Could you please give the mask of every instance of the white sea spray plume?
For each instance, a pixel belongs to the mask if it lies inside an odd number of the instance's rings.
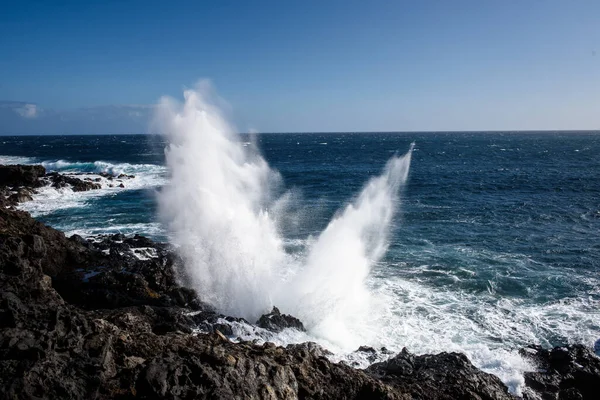
[[[382,258],[388,246],[388,235],[392,220],[397,210],[398,204],[399,189],[407,181],[413,144],[406,155],[393,157],[388,161],[382,174],[371,179],[365,186],[355,200],[340,211],[332,220],[310,248],[305,263],[300,272],[285,290],[288,295],[279,300],[303,320],[314,333],[330,341],[336,341],[345,348],[355,348],[369,338],[369,329],[379,329],[372,325],[377,319],[377,306],[371,292],[365,283],[374,264]],[[286,300],[293,300],[292,304],[286,304]]]
[[[170,98],[162,98],[157,119],[161,131],[167,136],[166,161],[171,174],[170,183],[159,193],[159,212],[172,234],[184,261],[191,285],[198,289],[200,296],[222,312],[254,320],[274,305],[303,319],[311,333],[344,347],[352,346],[365,337],[357,332],[356,319],[368,315],[372,300],[365,281],[373,264],[381,258],[387,247],[387,234],[398,204],[398,191],[407,178],[411,151],[402,157],[394,156],[388,162],[381,176],[371,179],[353,202],[338,212],[326,229],[316,238],[302,256],[285,254],[280,227],[291,219],[285,214],[289,209],[300,208],[296,203],[302,199],[296,193],[282,192],[280,175],[271,169],[252,143],[243,142],[210,97],[210,87],[204,82],[197,90],[185,90],[183,105]]]
[[[274,218],[267,210],[272,203],[271,193],[280,181],[279,175],[270,168],[262,157],[241,142],[218,108],[206,100],[207,88],[205,84],[201,91],[185,90],[185,102],[182,106],[171,99],[163,98],[160,105],[159,123],[162,131],[167,133],[170,144],[166,152],[166,161],[171,173],[170,184],[162,190],[159,196],[160,214],[174,234],[176,243],[185,262],[192,285],[198,289],[203,299],[214,305],[222,312],[253,319],[271,307],[270,289],[275,283],[273,273],[278,265],[285,265],[285,256]]]

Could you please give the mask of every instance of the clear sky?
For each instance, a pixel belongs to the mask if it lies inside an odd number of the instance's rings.
[[[240,131],[343,131],[600,129],[600,1],[596,0],[359,1],[310,0],[246,1],[111,1],[4,1],[0,15],[0,100],[36,103],[38,108],[60,110],[112,105],[153,104],[163,95],[181,96],[182,87],[191,86],[200,78],[208,78],[232,107],[232,114]],[[19,117],[32,120],[38,115],[29,109],[20,109]]]

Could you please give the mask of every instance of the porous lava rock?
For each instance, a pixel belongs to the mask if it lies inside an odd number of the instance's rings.
[[[410,353],[405,347],[400,353],[386,361],[373,364],[366,369],[367,373],[394,387],[411,398],[418,399],[469,399],[496,400],[513,399],[508,390],[498,377],[484,372],[474,367],[464,354],[456,353],[442,353],[434,355],[429,354],[417,356]]]
[[[300,320],[290,315],[282,314],[277,307],[273,307],[272,311],[269,313],[261,316],[256,323],[256,325],[262,328],[275,332],[281,332],[283,329],[290,328],[296,329],[301,331],[305,331],[305,328]]]
[[[40,165],[0,165],[0,186],[11,187],[38,187],[41,185],[39,178],[44,176],[46,172],[45,168]]]
[[[94,182],[80,179],[76,177],[68,175],[61,174],[56,172],[51,172],[46,175],[46,178],[50,180],[52,187],[57,188],[62,188],[69,187],[75,192],[87,191],[101,188],[101,184]]]
[[[564,347],[556,347],[552,349],[546,349],[533,345],[521,350],[521,354],[532,361],[538,367],[538,371],[526,372],[524,376],[527,388],[524,393],[524,397],[531,400],[540,399],[600,399],[600,358],[584,345],[572,345]]]

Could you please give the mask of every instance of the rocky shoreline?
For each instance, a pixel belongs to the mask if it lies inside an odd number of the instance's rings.
[[[228,322],[245,321],[220,314],[202,301],[202,294],[185,287],[186,277],[179,258],[168,246],[141,236],[126,237],[118,235],[83,238],[76,235],[68,238],[62,233],[35,220],[28,213],[14,209],[19,202],[30,200],[37,189],[43,186],[69,187],[73,190],[96,190],[100,185],[90,178],[52,173],[47,174],[43,166],[0,166],[0,398],[21,399],[203,398],[333,399],[515,399],[500,379],[475,368],[463,354],[449,353],[416,356],[405,350],[363,370],[341,363],[333,363],[326,357],[328,352],[313,342],[280,347],[268,342],[262,344],[234,339]],[[520,351],[540,368],[525,374],[524,399],[597,399],[600,388],[600,359],[584,346],[574,345],[562,348],[546,349],[533,345]],[[254,323],[258,327],[276,332],[286,328],[305,329],[300,321],[275,309]],[[367,346],[356,351],[375,356],[378,351]]]

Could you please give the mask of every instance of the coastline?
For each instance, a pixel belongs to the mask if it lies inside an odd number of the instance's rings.
[[[221,315],[201,301],[203,295],[185,287],[185,277],[179,258],[167,245],[155,243],[141,236],[127,237],[116,235],[84,239],[76,235],[70,237],[33,219],[28,213],[11,209],[19,202],[29,200],[28,196],[48,178],[42,166],[18,166],[9,173],[0,173],[0,249],[2,298],[0,314],[0,393],[9,398],[80,398],[92,396],[99,398],[187,398],[191,397],[236,398],[420,398],[444,399],[465,398],[500,399],[514,398],[498,378],[476,369],[464,355],[457,353],[415,356],[405,350],[363,370],[327,360],[325,350],[313,342],[279,347],[271,343],[233,342],[220,319],[236,319]],[[547,350],[534,346],[522,350],[539,366],[540,371],[526,374],[523,398],[591,398],[600,381],[600,360],[587,348],[578,345]],[[286,329],[290,323],[299,329],[298,320],[275,313],[261,317],[265,329]],[[76,189],[84,181],[76,177],[62,178],[54,178]],[[372,353],[378,350],[362,347],[358,351]],[[80,190],[95,190],[91,183]],[[199,325],[204,333],[197,333]]]

